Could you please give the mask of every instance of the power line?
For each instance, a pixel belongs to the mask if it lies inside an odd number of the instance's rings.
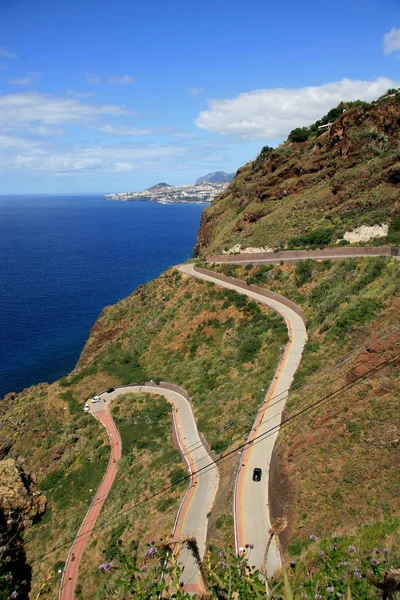
[[[295,420],[301,418],[311,411],[320,406],[339,393],[347,391],[359,383],[391,363],[400,356],[400,353],[382,362],[371,369],[351,382],[347,383],[328,394],[319,400],[311,404],[265,432],[257,436],[252,440],[238,446],[211,463],[203,467],[196,472],[197,476],[216,466],[216,465],[224,462],[248,446],[256,444],[275,433],[277,429],[285,427]],[[116,521],[136,508],[153,500],[163,495],[184,481],[191,479],[191,475],[182,478],[178,481],[165,487],[152,495],[136,503],[132,506],[120,512],[116,517],[111,518],[100,525],[93,527],[90,532],[103,530],[111,523]],[[74,542],[83,535],[88,535],[88,531],[84,534],[81,534],[70,540],[44,553],[31,561],[31,564],[43,562],[45,558],[60,549]]]
[[[304,378],[295,384],[277,394],[272,397],[273,402],[270,402],[267,407],[261,409],[256,412],[249,411],[237,419],[229,421],[226,425],[217,431],[214,437],[207,441],[209,445],[215,440],[219,439],[222,434],[237,428],[238,424],[245,423],[249,417],[254,421],[257,417],[263,414],[275,405],[280,403],[285,394],[292,394],[300,390],[309,388],[317,383],[342,366],[383,341],[388,339],[400,330],[400,326],[389,334],[380,338],[375,342],[371,344],[366,342],[362,345],[357,346],[342,356],[347,357],[328,371],[316,375],[303,384]],[[147,465],[147,469],[165,467],[177,462],[173,459],[166,459],[160,462],[156,460]],[[192,451],[197,450],[203,446],[201,441],[188,446],[181,456],[183,458]],[[103,500],[108,494],[97,497],[93,503],[96,504]],[[207,457],[203,457],[193,462],[197,465],[207,459]],[[147,477],[144,473],[141,477],[137,478],[136,482],[139,483]],[[353,353],[362,346],[361,350],[355,354]],[[340,375],[335,379],[331,383],[337,381],[340,377]],[[388,327],[381,332],[387,331],[391,327]],[[377,336],[374,336],[370,339],[372,340]],[[370,344],[365,347],[365,343]],[[103,515],[110,511],[105,511]],[[271,417],[269,420],[275,417]],[[240,438],[236,438],[234,441]]]
[[[214,440],[219,438],[221,434],[236,428],[237,424],[245,422],[250,417],[253,423],[258,416],[263,414],[277,404],[281,402],[281,397],[290,391],[290,396],[293,390],[297,392],[310,387],[351,360],[385,340],[389,339],[393,335],[400,330],[399,326],[390,333],[377,339],[374,343],[370,341],[377,337],[375,335],[362,345],[357,346],[352,350],[343,355],[344,357],[349,356],[336,365],[326,373],[318,374],[306,383],[302,380],[297,384],[273,396],[274,402],[270,402],[268,406],[256,412],[255,415],[250,411],[238,419],[230,422],[223,428],[218,431],[215,437],[208,441],[211,443]],[[147,470],[154,468],[158,468],[165,467],[171,464],[176,464],[174,459],[159,462],[154,461],[147,466]],[[187,447],[185,452],[181,454],[182,459],[193,451],[202,447],[201,441],[193,444]],[[92,506],[101,502],[107,497],[109,492],[106,494],[96,497],[88,508],[85,507],[85,515]],[[193,461],[193,465],[197,467],[201,463],[207,460],[208,456],[204,456],[196,461]],[[102,518],[110,514],[116,512],[111,510],[102,511]],[[140,483],[148,476],[144,473],[141,477],[137,478],[136,483]],[[274,419],[278,415],[273,415],[263,422],[263,425]],[[238,441],[242,436],[240,435],[233,439],[232,443]],[[98,517],[95,517],[87,522],[96,521]],[[339,376],[329,383],[337,381],[341,377]],[[381,332],[382,333],[390,329],[390,326]],[[362,348],[361,350],[354,354],[355,350]],[[33,536],[25,541],[28,542],[35,536]],[[314,389],[314,394],[318,391]],[[188,479],[192,478],[189,475]],[[78,532],[81,526],[80,524]]]

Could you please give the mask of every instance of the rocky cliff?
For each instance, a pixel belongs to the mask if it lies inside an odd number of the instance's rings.
[[[203,213],[195,251],[196,257],[230,249],[235,243],[243,247],[306,247],[313,238],[313,231],[320,231],[315,239],[325,245],[333,244],[342,238],[344,233],[362,225],[379,225],[390,222],[400,211],[400,146],[399,135],[400,113],[400,93],[386,95],[374,103],[355,103],[341,110],[341,115],[332,123],[320,126],[315,124],[301,132],[305,136],[289,136],[289,140],[275,149],[264,147],[257,158],[240,169],[229,186]],[[309,138],[305,141],[289,141],[295,139]]]
[[[10,449],[10,443],[2,443],[0,449],[0,496],[0,563],[2,567],[0,582],[0,597],[5,598],[15,597],[22,598],[28,598],[31,576],[31,567],[27,564],[23,540],[24,532],[46,511],[46,497],[37,490],[34,481],[34,474],[27,475],[22,468],[23,462],[22,456],[15,459],[6,455]]]

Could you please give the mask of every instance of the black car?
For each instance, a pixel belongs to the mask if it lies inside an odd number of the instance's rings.
[[[263,471],[259,468],[254,468],[253,473],[253,478],[252,476],[253,481],[258,482],[261,480],[262,472]]]
[[[105,392],[110,393],[116,390],[114,389],[116,388],[112,387],[108,389],[106,389],[108,390]]]

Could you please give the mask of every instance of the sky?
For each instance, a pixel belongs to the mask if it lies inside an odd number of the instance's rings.
[[[174,185],[193,183],[200,175],[219,170],[232,172],[255,157],[264,144],[275,146],[285,140],[290,130],[314,122],[342,100],[374,100],[389,88],[400,86],[400,0],[336,0],[335,4],[312,0],[254,1],[246,3],[235,0],[67,0],[1,0],[0,25],[0,193],[100,193],[141,190],[162,180]]]

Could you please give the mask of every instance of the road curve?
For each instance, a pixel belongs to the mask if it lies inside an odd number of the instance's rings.
[[[178,266],[179,271],[228,289],[232,289],[253,299],[279,312],[285,319],[288,328],[289,340],[270,387],[248,438],[249,442],[274,427],[275,431],[244,450],[237,477],[234,498],[234,511],[236,550],[240,554],[247,552],[249,563],[260,569],[265,566],[268,578],[281,568],[281,558],[275,537],[272,541],[266,558],[265,553],[271,525],[269,511],[268,484],[270,463],[272,452],[279,430],[282,414],[286,401],[287,393],[300,362],[302,353],[307,337],[304,319],[291,308],[275,299],[269,298],[253,290],[243,288],[243,283],[232,278],[221,280],[216,273],[202,269],[200,273],[192,264]],[[254,467],[262,468],[263,474],[260,482],[253,482],[252,477]],[[246,544],[252,545],[252,549],[245,549]],[[236,286],[235,281],[242,284]]]
[[[90,403],[91,414],[106,426],[111,444],[111,454],[107,470],[68,555],[59,593],[59,600],[74,600],[80,562],[90,535],[115,478],[118,461],[121,456],[121,443],[118,431],[110,414],[110,402],[121,394],[142,392],[162,395],[173,405],[173,423],[177,441],[191,477],[188,489],[179,509],[173,531],[173,538],[196,537],[201,557],[204,557],[207,531],[207,513],[211,510],[218,486],[219,478],[218,470],[215,465],[202,473],[200,481],[196,470],[214,462],[199,435],[191,405],[183,390],[179,393],[177,386],[165,387],[150,383],[145,385],[131,385],[116,388],[113,392],[100,394],[100,403]],[[185,590],[190,593],[200,593],[204,588],[199,570],[191,553],[184,546],[179,553],[179,561],[184,568],[181,579],[185,585]]]

